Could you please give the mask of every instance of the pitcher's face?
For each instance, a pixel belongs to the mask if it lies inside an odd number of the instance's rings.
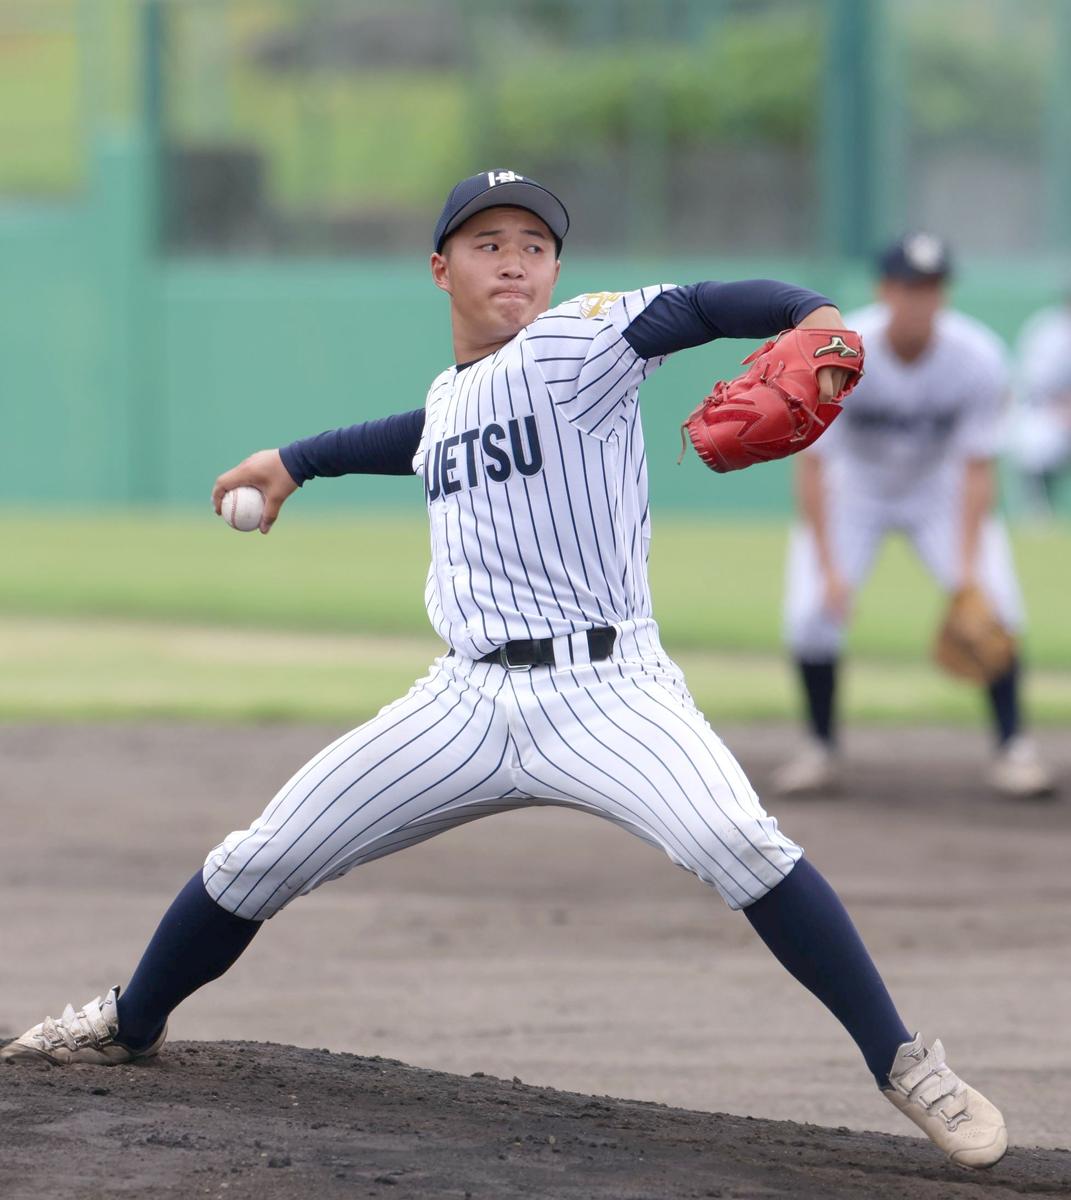
[[[442,252],[430,256],[434,283],[449,294],[455,321],[460,321],[466,330],[488,341],[508,341],[549,307],[560,269],[554,237],[542,219],[524,208],[498,207],[481,211],[467,220],[447,239]]]

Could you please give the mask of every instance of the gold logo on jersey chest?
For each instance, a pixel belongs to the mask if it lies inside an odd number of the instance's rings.
[[[618,299],[622,296],[623,292],[614,292],[605,291],[587,294],[581,297],[579,305],[581,317],[591,318],[600,316]]]

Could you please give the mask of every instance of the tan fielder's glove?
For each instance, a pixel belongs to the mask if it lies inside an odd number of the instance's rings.
[[[979,587],[972,585],[961,589],[954,594],[939,631],[933,649],[933,660],[943,669],[951,674],[978,684],[989,684],[1009,670],[1016,652],[1016,639],[1001,623],[985,595]]]
[[[726,472],[793,454],[812,444],[841,411],[840,400],[854,387],[863,371],[864,354],[860,334],[846,329],[794,328],[765,343],[742,362],[749,370],[731,381],[719,381],[701,404],[691,413],[682,428],[704,463],[717,472]],[[835,397],[823,399],[816,373],[826,366],[844,370],[847,379]]]

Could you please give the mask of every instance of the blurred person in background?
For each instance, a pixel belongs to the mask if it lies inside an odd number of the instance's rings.
[[[1021,332],[1017,349],[1019,408],[1012,451],[1021,476],[1026,500],[1032,515],[1047,518],[1053,515],[1061,479],[1071,466],[1071,286],[1069,282],[1063,303],[1040,310],[1029,319]]]
[[[798,519],[789,542],[785,605],[786,639],[801,681],[809,733],[806,747],[777,773],[774,785],[782,795],[819,793],[837,786],[840,774],[836,702],[840,655],[856,599],[886,535],[905,533],[928,571],[948,593],[978,585],[1006,629],[1014,633],[1023,625],[1022,602],[1006,532],[993,511],[996,489],[995,468],[1008,389],[1005,347],[988,327],[945,304],[952,259],[943,239],[917,232],[895,241],[879,258],[878,302],[847,316],[847,323],[862,334],[867,352],[866,371],[836,424],[796,461]],[[988,782],[1004,795],[1026,798],[1050,793],[1054,782],[1023,730],[1019,662],[986,689],[997,742]]]

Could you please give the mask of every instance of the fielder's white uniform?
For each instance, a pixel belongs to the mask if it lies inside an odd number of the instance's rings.
[[[425,594],[431,621],[450,649],[404,697],[338,740],[295,774],[248,830],[235,832],[209,854],[203,876],[208,893],[223,907],[249,920],[270,917],[290,900],[367,862],[484,815],[530,805],[562,805],[607,818],[654,845],[716,889],[733,909],[745,907],[783,880],[802,852],[765,812],[738,764],[693,704],[680,671],[662,650],[651,607],[646,568],[650,531],[644,445],[637,400],[639,384],[664,360],[639,358],[621,332],[665,287],[620,294],[599,293],[570,300],[537,318],[497,353],[463,369],[452,367],[432,382],[414,472],[423,478],[430,520],[432,560]],[[511,640],[554,638],[555,665],[515,670],[475,660]],[[618,632],[612,658],[591,662],[585,630],[610,626]]]
[[[1020,363],[1020,409],[1016,423],[1015,455],[1022,468],[1033,474],[1058,471],[1071,462],[1071,304],[1038,311],[1027,323],[1020,336],[1018,351]]]
[[[998,337],[978,321],[951,309],[938,313],[931,343],[918,359],[907,363],[895,355],[886,338],[887,310],[879,303],[844,317],[846,324],[862,333],[866,354],[865,372],[837,420],[808,451],[821,459],[827,531],[831,553],[839,572],[854,592],[865,581],[883,537],[897,531],[907,536],[925,566],[944,589],[954,589],[960,564],[964,464],[969,460],[992,458],[998,452],[1009,381],[1006,354]],[[810,525],[800,523],[791,533],[786,584],[786,639],[797,659],[807,662],[837,657],[846,627],[824,608],[824,584]],[[1004,526],[993,516],[984,519],[978,550],[977,577],[1008,629],[1019,629],[1022,623],[1022,602]]]

